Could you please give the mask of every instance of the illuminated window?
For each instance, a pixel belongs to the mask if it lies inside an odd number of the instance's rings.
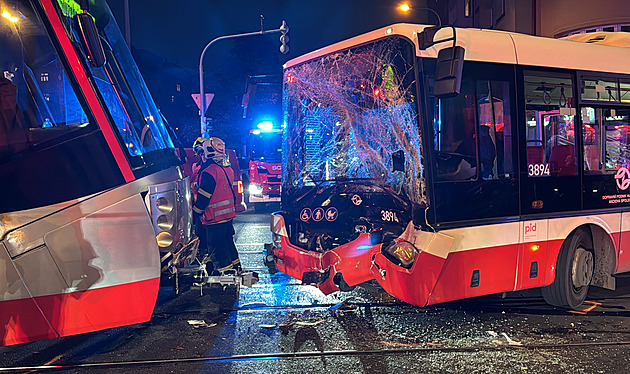
[[[176,85],[176,90],[177,92],[181,92],[181,85],[179,84]]]
[[[49,81],[49,76],[48,72],[45,72],[40,74],[40,79],[42,82],[46,82]]]

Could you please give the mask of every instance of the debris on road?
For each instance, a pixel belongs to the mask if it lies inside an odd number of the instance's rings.
[[[188,320],[188,324],[192,325],[194,328],[205,327],[213,327],[218,325],[215,323],[211,323],[209,324],[207,323],[203,320]]]
[[[512,339],[504,332],[502,333],[501,333],[506,339],[508,343],[508,345],[516,346],[520,346],[524,345],[520,342],[516,341]]]
[[[596,308],[598,306],[602,305],[602,303],[589,301],[584,301],[583,304],[586,304],[591,305],[581,310],[569,310],[568,312],[570,313],[584,315]]]
[[[260,324],[259,327],[265,329],[274,329],[279,325],[276,323],[272,324]]]

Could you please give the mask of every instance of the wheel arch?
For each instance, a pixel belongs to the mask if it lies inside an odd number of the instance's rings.
[[[615,290],[615,278],[611,276],[615,272],[616,266],[616,250],[611,233],[603,227],[597,224],[593,223],[580,226],[580,228],[587,229],[591,236],[593,248],[592,248],[595,260],[593,277],[591,285],[611,290]]]

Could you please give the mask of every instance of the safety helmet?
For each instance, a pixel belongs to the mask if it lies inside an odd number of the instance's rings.
[[[203,154],[203,146],[202,148],[203,143],[208,139],[202,137],[198,137],[194,142],[192,147],[195,155],[201,157]]]
[[[203,153],[203,160],[209,160],[211,159],[221,166],[224,166],[226,159],[225,147],[225,143],[220,138],[214,137],[205,140],[202,145]]]

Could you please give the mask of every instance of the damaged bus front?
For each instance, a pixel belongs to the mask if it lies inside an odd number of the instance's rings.
[[[394,245],[416,217],[423,222],[426,203],[423,175],[421,135],[419,124],[417,88],[414,45],[407,37],[391,35],[366,43],[352,43],[355,47],[345,47],[342,43],[289,62],[284,73],[284,119],[282,181],[282,211],[274,214],[272,220],[274,262],[279,270],[308,284],[314,284],[326,294],[340,290],[348,290],[357,285],[374,280],[372,268],[374,256],[387,246],[391,247],[391,255],[403,263],[409,260],[410,253],[404,245]]]

